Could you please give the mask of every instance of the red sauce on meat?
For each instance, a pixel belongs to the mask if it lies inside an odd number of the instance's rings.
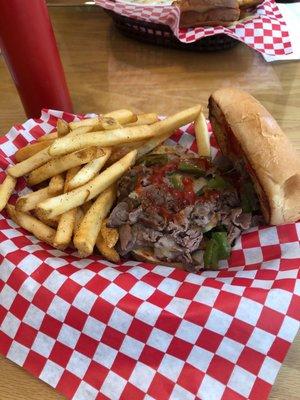
[[[152,185],[156,185],[164,190],[165,192],[170,194],[171,198],[175,199],[178,204],[179,208],[183,208],[189,205],[193,205],[197,201],[205,202],[217,198],[219,195],[218,191],[214,190],[209,190],[199,197],[194,191],[193,179],[189,175],[182,174],[182,181],[183,189],[175,189],[168,181],[168,173],[177,172],[180,160],[176,160],[170,162],[163,166],[159,165],[152,167],[152,173],[149,180]],[[174,217],[174,212],[168,210],[167,206],[162,206],[155,204],[148,205],[152,208],[160,215],[169,220]],[[194,165],[198,166],[203,170],[208,170],[211,166],[210,162],[205,158],[196,158],[191,160]],[[135,189],[138,194],[142,192],[143,188],[141,184],[142,177],[139,177]]]

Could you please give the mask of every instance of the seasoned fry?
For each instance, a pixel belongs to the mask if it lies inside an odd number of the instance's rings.
[[[197,144],[198,150],[198,155],[206,157],[210,157],[211,154],[210,145],[209,135],[205,118],[203,113],[201,111],[195,120],[195,125],[194,125]]]
[[[19,198],[16,203],[15,207],[17,211],[21,211],[26,212],[33,210],[36,206],[36,205],[42,201],[51,197],[51,193],[50,195],[47,187],[41,189],[34,192],[32,192],[26,195]]]
[[[45,140],[31,144],[29,144],[26,146],[18,150],[15,154],[15,158],[18,163],[25,160],[52,144],[54,140],[54,139],[50,140]]]
[[[94,125],[92,130],[93,132],[97,131],[108,130],[112,130],[122,128],[122,125],[112,117],[108,117],[102,116],[103,117],[99,117],[99,120],[98,122],[95,126]]]
[[[48,134],[46,134],[42,136],[37,139],[38,142],[41,142],[45,140],[55,139],[59,136],[58,135],[57,131],[53,131],[55,132],[52,132]]]
[[[151,151],[170,137],[174,132],[177,129],[181,126],[191,122],[195,119],[201,110],[201,106],[196,106],[178,113],[162,121],[160,121],[152,125],[152,127],[156,126],[156,135],[152,138],[144,143],[143,145],[138,148],[137,159],[141,157]]]
[[[74,228],[74,235],[76,235],[76,231],[77,232],[81,222],[85,214],[83,211],[81,207],[77,207],[76,210],[76,214]]]
[[[7,203],[15,188],[16,183],[16,179],[12,177],[9,175],[8,174],[0,186],[0,212],[3,210]]]
[[[80,127],[74,130],[70,131],[67,135],[69,137],[83,134],[91,132],[93,129],[93,127],[91,126],[83,126],[81,127]]]
[[[84,134],[85,133],[92,131],[93,127],[94,126],[83,126],[75,129],[68,133],[68,135]],[[49,139],[53,140],[59,137],[57,131],[54,132],[50,133],[51,134],[44,135],[37,139],[38,142],[42,142]]]
[[[57,133],[58,137],[62,137],[66,135],[70,132],[70,129],[68,123],[61,119],[58,119],[57,124]]]
[[[162,121],[159,121],[151,125],[146,125],[130,127],[126,127],[122,129],[118,129],[107,132],[106,133],[100,132],[89,133],[88,135],[72,137],[66,137],[56,140],[50,147],[49,152],[54,156],[66,154],[79,149],[95,145],[104,147],[111,146],[115,146],[120,144],[149,139],[154,136],[170,135],[173,131],[181,126],[191,122],[194,120],[201,110],[201,106],[196,106],[180,112]]]
[[[69,137],[69,135],[63,138],[58,139],[50,146],[49,153],[53,156],[57,156],[62,155],[84,148],[95,146],[108,147],[124,143],[147,139],[153,136],[155,132],[152,126],[144,125],[145,126],[130,127],[103,132],[95,132],[84,135],[77,135],[74,137]]]
[[[109,113],[107,113],[103,116],[113,118],[122,125],[124,125],[128,123],[135,122],[137,119],[137,115],[133,113],[129,110],[125,109],[119,109],[121,110],[116,110]]]
[[[202,109],[203,108],[199,105],[186,109],[171,116],[163,120],[159,121],[155,123],[150,126],[154,131],[154,136],[161,136],[174,131],[182,126],[194,121],[197,116]],[[55,141],[53,144],[54,145]]]
[[[80,171],[81,167],[82,166],[76,166],[67,171],[66,176],[65,182],[64,185],[64,193],[68,192],[69,191],[68,188],[69,183],[77,174]]]
[[[34,235],[38,239],[47,243],[53,246],[53,241],[55,233],[55,230],[40,221],[36,218],[30,215],[23,212],[17,211],[12,205],[7,205],[7,210],[12,220],[26,230]]]
[[[78,251],[81,257],[85,257],[89,256],[93,251],[101,226],[103,220],[108,214],[111,208],[116,197],[116,189],[113,185],[101,193],[83,218],[79,227],[74,237],[74,244]]]
[[[15,165],[11,166],[7,169],[8,174],[16,178],[25,175],[49,161],[52,157],[49,153],[48,151],[49,147],[46,147],[46,148],[42,150],[25,160]]]
[[[69,191],[83,185],[88,182],[95,177],[105,164],[106,162],[109,158],[111,153],[111,149],[110,148],[106,148],[102,150],[106,153],[101,157],[95,159],[90,162],[82,167],[76,175],[69,181],[67,189]]]
[[[77,207],[68,211],[61,215],[59,220],[57,229],[54,240],[54,246],[61,248],[65,248],[70,244],[74,230],[76,221],[77,211]],[[66,191],[67,185],[70,179],[77,173],[78,167],[75,167],[70,169],[67,173],[64,187],[64,191]]]
[[[120,262],[120,257],[116,250],[107,246],[102,236],[101,232],[99,232],[98,237],[96,241],[96,245],[100,253],[108,260],[116,264]]]
[[[166,132],[165,134],[158,136],[155,137],[145,142],[144,143],[144,144],[137,148],[137,159],[150,152],[166,140],[174,133],[173,129],[172,131]]]
[[[131,151],[135,149],[139,149],[145,142],[146,141],[140,141],[136,142],[128,143],[127,144],[114,147],[111,155],[106,164],[107,166],[111,165],[123,157]]]
[[[93,202],[94,201],[90,200],[88,201],[83,204],[82,205],[81,207],[84,213],[85,214],[86,214],[91,206],[92,206]]]
[[[28,179],[28,185],[35,185],[51,177],[61,173],[76,166],[84,164],[92,161],[95,157],[99,157],[103,155],[103,151],[101,149],[94,147],[89,148],[81,150],[58,158],[54,158],[30,173]]]
[[[77,208],[74,208],[62,214],[59,220],[56,233],[54,239],[54,243],[55,247],[58,247],[63,249],[65,248],[70,244],[72,237],[75,225],[77,212]]]
[[[117,110],[103,115],[103,117],[110,117],[116,120],[118,123],[123,124],[129,123],[135,121],[137,117],[129,110]],[[70,129],[73,130],[79,127],[86,126],[94,126],[98,124],[99,124],[99,118],[102,118],[98,116],[93,118],[84,119],[80,121],[74,121],[69,123]]]
[[[84,126],[88,126],[92,127],[98,124],[99,120],[99,117],[97,116],[98,117],[86,118],[79,121],[74,121],[69,123],[69,126],[71,130],[76,130],[74,129],[80,128]]]
[[[103,238],[105,243],[109,248],[113,248],[116,244],[119,238],[119,234],[117,229],[107,227],[107,219],[104,219],[102,223],[100,232],[101,232]]]
[[[141,114],[137,115],[137,121],[124,125],[127,126],[133,126],[146,125],[150,125],[158,121],[159,119],[157,114],[155,113],[149,113],[147,114]]]
[[[38,219],[45,224],[51,227],[56,229],[58,225],[59,219],[61,217],[49,218],[45,217],[38,209],[35,209],[32,211],[36,218]]]
[[[69,192],[46,200],[39,204],[38,207],[49,217],[53,217],[61,214],[71,209],[81,205],[87,201],[92,199],[98,195],[115,182],[134,164],[137,152],[136,150],[133,150],[117,162],[109,167],[89,182],[84,185]]]
[[[62,174],[58,174],[56,175],[55,175],[50,179],[48,188],[49,194],[56,195],[61,193],[62,191],[63,193],[64,185],[64,176],[63,178]]]

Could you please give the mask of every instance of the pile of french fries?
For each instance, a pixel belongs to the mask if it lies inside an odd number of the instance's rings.
[[[106,226],[107,217],[116,199],[116,182],[139,158],[153,150],[171,136],[174,131],[182,126],[195,121],[196,137],[200,156],[210,156],[210,149],[206,123],[201,106],[197,105],[161,120],[154,113],[137,115],[127,109],[114,111],[108,114],[69,123],[58,119],[56,131],[41,137],[35,142],[20,149],[15,153],[16,164],[7,167],[5,180],[0,186],[0,212],[5,206],[11,219],[39,239],[59,249],[76,248],[80,257],[87,257],[93,253],[95,248],[108,260],[117,263],[121,260],[115,248],[119,238],[118,230]],[[32,187],[32,192],[17,199],[15,207],[7,202],[14,191],[18,177],[26,177],[28,186]]]

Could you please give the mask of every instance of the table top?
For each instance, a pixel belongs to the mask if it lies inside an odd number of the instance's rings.
[[[74,106],[75,112],[106,112],[120,108],[129,108],[136,112],[157,112],[161,114],[169,114],[198,103],[206,104],[210,93],[217,88],[233,85],[248,91],[264,104],[274,116],[300,153],[300,62],[290,62],[267,64],[260,55],[241,44],[230,50],[208,54],[169,49],[140,43],[122,36],[113,25],[109,17],[99,7],[72,7],[58,6],[49,8]],[[50,387],[34,378],[20,368],[0,356],[0,400],[33,400],[38,399],[57,400],[63,398]],[[300,341],[299,336],[291,348],[270,395],[270,400],[295,400],[300,398]],[[0,93],[6,93],[0,97],[0,133],[4,135],[12,125],[26,120],[17,92],[3,61],[0,57]]]

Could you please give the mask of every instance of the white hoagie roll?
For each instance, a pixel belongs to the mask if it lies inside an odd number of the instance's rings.
[[[223,154],[235,161],[243,159],[250,175],[259,198],[262,211],[266,222],[272,224],[279,224],[297,221],[300,217],[300,160],[292,144],[271,115],[256,99],[249,94],[236,88],[226,88],[215,91],[209,98],[209,116],[215,136]]]

